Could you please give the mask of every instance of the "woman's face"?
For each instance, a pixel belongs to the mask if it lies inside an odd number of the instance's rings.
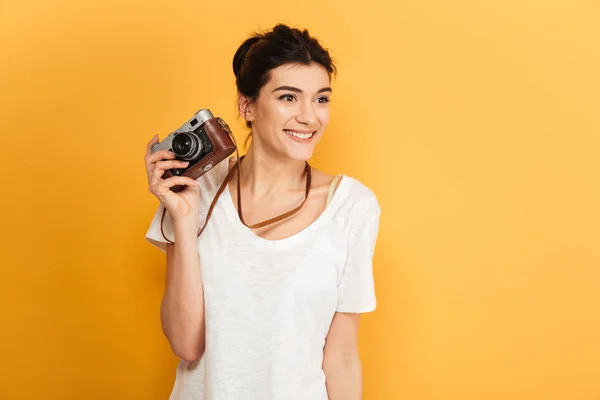
[[[329,75],[325,68],[318,64],[305,65],[299,64],[286,64],[273,69],[270,73],[270,79],[262,88],[256,101],[247,108],[246,119],[252,122],[253,141],[261,146],[265,151],[296,160],[308,160],[311,156],[329,121],[330,113],[329,100],[331,93]]]

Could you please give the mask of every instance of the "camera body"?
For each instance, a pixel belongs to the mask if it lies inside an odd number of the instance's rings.
[[[151,148],[151,153],[166,149],[176,154],[176,159],[190,162],[186,168],[177,168],[166,170],[161,178],[166,179],[172,176],[185,176],[196,180],[226,158],[237,149],[231,137],[232,133],[228,125],[220,117],[214,117],[209,109],[200,109],[184,124],[160,142],[154,144]],[[171,188],[172,191],[177,192],[183,189],[186,185],[176,185]]]

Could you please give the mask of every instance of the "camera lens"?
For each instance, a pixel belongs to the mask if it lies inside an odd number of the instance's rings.
[[[172,145],[172,149],[174,154],[185,160],[193,160],[199,156],[201,152],[202,148],[202,144],[199,139],[196,135],[192,133],[183,132],[178,134],[173,138]]]

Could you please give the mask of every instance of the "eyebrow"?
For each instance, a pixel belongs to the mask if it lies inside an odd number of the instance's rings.
[[[290,86],[280,86],[276,88],[272,91],[274,92],[282,90],[286,90],[299,93],[302,93],[302,90],[298,88]],[[332,91],[331,87],[325,87],[318,90],[317,93],[329,92],[333,92]]]

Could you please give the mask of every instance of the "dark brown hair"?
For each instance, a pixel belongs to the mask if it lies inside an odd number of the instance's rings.
[[[278,24],[269,31],[260,33],[255,33],[244,41],[237,50],[233,58],[232,66],[236,79],[236,85],[239,93],[248,98],[250,102],[255,102],[261,89],[269,80],[271,70],[285,64],[292,63],[298,63],[308,65],[315,63],[321,65],[328,71],[330,79],[337,73],[336,68],[328,51],[320,44],[316,38],[311,37],[307,29],[301,30],[282,24]],[[245,147],[252,135],[251,131],[245,142]],[[251,129],[251,122],[247,121],[246,126]]]

